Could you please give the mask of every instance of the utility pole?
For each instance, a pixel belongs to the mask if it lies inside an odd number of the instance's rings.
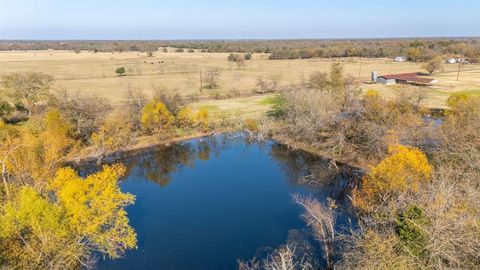
[[[458,82],[460,73],[462,63],[459,63],[457,75],[457,79],[456,79]]]
[[[202,74],[202,70],[200,67],[200,92],[202,95],[203,91],[203,79]]]
[[[361,76],[362,65],[362,61],[360,59],[360,64],[358,78],[362,77]]]

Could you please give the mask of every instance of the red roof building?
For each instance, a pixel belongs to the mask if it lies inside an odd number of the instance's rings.
[[[437,82],[437,80],[430,78],[424,77],[420,77],[418,73],[401,73],[403,74],[399,74],[383,75],[378,77],[377,80],[378,83],[389,84],[403,84],[424,85],[429,85]]]

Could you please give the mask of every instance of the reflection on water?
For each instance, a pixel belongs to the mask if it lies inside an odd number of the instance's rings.
[[[359,169],[342,164],[338,164],[326,158],[307,153],[301,150],[294,150],[284,144],[274,143],[271,148],[271,156],[279,164],[286,175],[288,180],[296,184],[310,185],[316,187],[318,192],[323,193],[324,197],[329,197],[334,199],[338,202],[348,203],[345,200],[352,187],[356,184],[355,181],[363,173]]]
[[[342,210],[338,226],[348,226],[350,216],[348,202],[345,198],[349,190],[353,168],[343,166],[335,167],[326,159],[300,151],[292,150],[284,145],[271,141],[263,143],[248,143],[240,138],[231,138],[227,136],[214,136],[128,154],[128,157],[110,157],[111,161],[118,158],[128,167],[121,185],[122,190],[136,195],[136,204],[127,209],[131,223],[138,233],[138,249],[127,253],[124,258],[117,260],[100,260],[97,267],[101,269],[236,269],[236,260],[262,256],[283,243],[294,242],[306,252],[316,252],[315,241],[306,241],[311,238],[300,217],[301,209],[292,202],[291,194],[296,193],[312,196],[324,201],[328,197],[335,198]],[[85,165],[83,173],[91,173],[96,169],[93,165]]]

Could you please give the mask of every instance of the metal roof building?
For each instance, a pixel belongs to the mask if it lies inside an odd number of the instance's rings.
[[[420,77],[418,73],[401,73],[403,74],[398,74],[384,75],[380,76],[377,78],[377,82],[380,83],[389,85],[394,84],[404,84],[421,85],[423,86],[430,85],[437,82],[437,80],[430,78],[424,77]]]

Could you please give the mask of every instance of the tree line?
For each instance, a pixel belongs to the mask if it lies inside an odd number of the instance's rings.
[[[70,50],[78,52],[82,50],[96,52],[115,52],[130,51],[151,52],[159,50],[166,51],[168,47],[176,48],[178,52],[192,52],[196,50],[203,52],[252,53],[269,53],[271,59],[297,59],[319,57],[326,57],[330,58],[343,57],[391,57],[404,56],[413,61],[429,59],[436,55],[450,54],[468,58],[473,62],[478,62],[480,57],[480,43],[478,38],[420,38],[416,39],[392,39],[324,40],[218,40],[204,41],[200,40],[182,41],[163,41],[159,40],[145,41],[128,40],[120,41],[0,41],[0,50],[44,50],[48,49],[61,50]]]

